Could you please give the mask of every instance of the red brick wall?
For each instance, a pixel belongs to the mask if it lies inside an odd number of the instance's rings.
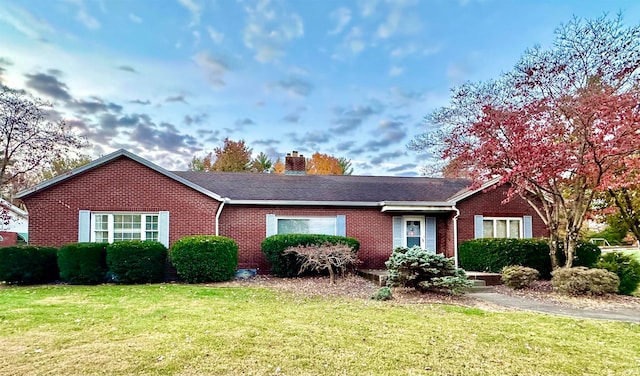
[[[2,247],[13,246],[17,244],[17,233],[13,232],[0,231],[0,237],[1,235],[2,239],[0,242],[0,247]]]
[[[532,216],[532,223],[533,237],[540,237],[547,236],[548,232],[546,227],[538,215],[528,203],[519,197],[516,197],[507,203],[501,204],[505,198],[508,187],[504,186],[485,192],[481,192],[463,200],[457,204],[457,208],[461,211],[458,220],[458,244],[474,238],[474,215],[480,215],[490,217],[521,217],[527,215]]]
[[[306,207],[226,205],[223,209],[220,220],[220,234],[232,238],[238,243],[240,256],[239,268],[259,268],[261,273],[269,272],[269,266],[261,250],[261,243],[266,236],[266,214],[274,214],[280,216],[328,216],[345,215],[346,225],[346,235],[358,239],[361,245],[358,257],[364,262],[360,268],[384,268],[384,262],[388,260],[393,248],[393,240],[392,217],[396,215],[416,215],[412,213],[382,213],[379,207],[367,208]],[[453,254],[452,242],[448,238],[448,228],[445,217],[437,219],[437,242],[438,250],[451,248],[447,253]]]
[[[29,243],[36,245],[59,246],[78,240],[78,210],[138,212],[149,212],[170,211],[170,244],[184,236],[202,234],[215,235],[215,216],[219,202],[126,157],[121,157],[111,162],[76,176],[24,199],[29,213]]]

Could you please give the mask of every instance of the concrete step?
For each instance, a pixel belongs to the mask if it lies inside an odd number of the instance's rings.
[[[496,290],[492,287],[494,286],[472,286],[466,290],[466,293],[474,293],[489,292],[493,292]]]

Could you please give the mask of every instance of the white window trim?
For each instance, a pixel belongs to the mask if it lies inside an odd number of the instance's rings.
[[[338,216],[282,216],[278,215],[275,217],[276,223],[276,234],[279,234],[277,230],[278,230],[278,221],[281,219],[310,219],[308,220],[317,219],[330,219],[334,221],[333,226],[333,234],[330,235],[336,235],[337,233],[337,225],[338,219],[337,221]]]
[[[110,244],[114,242],[114,215],[141,215],[141,225],[140,232],[141,236],[140,241],[146,241],[146,216],[151,215],[158,217],[158,230],[154,231],[158,234],[158,242],[160,239],[160,212],[91,212],[90,221],[90,242],[96,242],[95,231],[96,233],[95,222],[95,216],[100,215],[107,215],[107,229],[108,237],[107,242]]]
[[[509,221],[518,221],[519,227],[519,234],[518,239],[524,239],[524,226],[522,217],[486,217],[482,216],[483,223],[486,219],[487,221],[491,220],[493,223],[493,239],[500,239],[496,237],[497,231],[497,220],[507,220],[507,235],[506,239],[514,238],[510,236],[510,230]]]

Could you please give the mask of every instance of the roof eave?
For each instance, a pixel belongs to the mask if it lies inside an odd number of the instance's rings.
[[[454,203],[454,204],[465,199],[494,185],[498,183],[502,179],[499,177],[487,181],[478,188],[473,190],[468,190],[457,194],[450,197],[449,201]]]
[[[392,202],[386,201],[388,202],[382,202],[382,207],[381,212],[434,212],[455,211],[455,202]]]
[[[0,205],[5,207],[9,210],[13,212],[17,215],[24,218],[28,218],[28,212],[25,211],[6,200],[2,198],[0,198]]]
[[[133,160],[159,173],[193,189],[209,197],[222,202],[223,198],[215,193],[210,191],[159,166],[124,149],[121,149],[99,158],[85,165],[60,175],[22,191],[18,193],[15,197],[21,199],[80,174],[105,164],[119,157],[124,156]]]

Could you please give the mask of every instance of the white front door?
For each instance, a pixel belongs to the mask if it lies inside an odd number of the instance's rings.
[[[403,222],[404,246],[408,248],[415,246],[418,246],[424,249],[425,247],[425,222],[424,217],[403,217]]]

